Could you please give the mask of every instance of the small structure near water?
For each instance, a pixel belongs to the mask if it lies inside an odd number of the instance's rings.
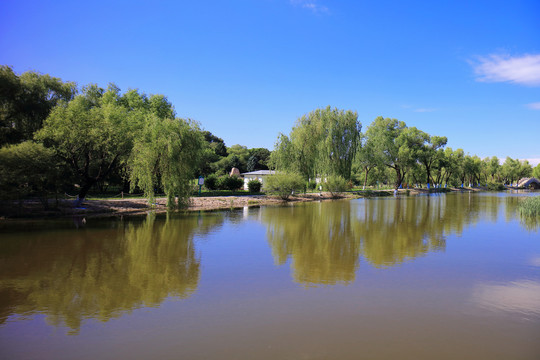
[[[534,178],[523,178],[518,181],[517,186],[518,187],[523,188],[527,188],[540,189],[540,180],[537,179],[533,177]]]
[[[244,190],[248,190],[248,185],[249,181],[253,180],[257,180],[263,184],[264,186],[264,180],[267,176],[274,175],[276,172],[272,170],[260,170],[256,171],[243,173],[241,175],[244,179]]]

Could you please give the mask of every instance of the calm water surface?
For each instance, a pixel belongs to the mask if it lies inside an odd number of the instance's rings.
[[[523,221],[515,211],[520,198],[529,194],[465,194],[339,201],[183,215],[154,216],[131,220],[97,220],[37,223],[0,230],[0,359],[426,359],[540,359],[540,225],[533,221]]]

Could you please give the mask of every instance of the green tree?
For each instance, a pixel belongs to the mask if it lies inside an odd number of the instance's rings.
[[[355,165],[364,172],[364,176],[363,189],[366,187],[370,171],[374,169],[379,164],[378,162],[380,159],[375,152],[375,145],[373,140],[365,136],[364,136],[361,144],[358,148],[357,153],[355,160]]]
[[[18,199],[29,196],[37,196],[46,210],[48,207],[48,198],[50,193],[56,193],[62,183],[62,170],[56,158],[53,150],[45,148],[42,144],[35,143],[28,141],[14,145],[10,145],[0,149],[0,199]]]
[[[323,109],[318,109],[298,119],[289,136],[280,134],[271,159],[271,163],[275,168],[299,173],[306,179],[312,179],[320,175],[338,175],[350,180],[352,165],[361,137],[361,125],[356,112],[340,110],[329,106]]]
[[[55,107],[45,122],[44,127],[36,134],[36,138],[55,151],[55,155],[64,161],[71,169],[80,187],[78,198],[83,200],[92,186],[106,177],[126,160],[131,150],[133,137],[140,125],[141,119],[124,107],[118,104],[118,93],[114,87],[110,87],[107,92],[102,89],[92,85],[83,90],[83,94],[76,97],[68,103],[64,102]]]
[[[18,76],[11,67],[2,65],[0,69],[0,146],[10,143],[16,143],[33,138],[33,134],[42,127],[45,120],[53,108],[62,101],[70,101],[77,92],[76,84],[72,82],[64,82],[60,79],[32,71],[26,72]]]
[[[433,166],[438,164],[439,157],[443,154],[437,150],[444,147],[447,143],[447,137],[442,136],[431,136],[426,133],[426,143],[419,149],[418,156],[419,162],[424,166],[426,173],[426,177],[427,183],[435,183],[431,175],[432,175]]]
[[[419,160],[419,153],[427,139],[427,134],[415,128],[408,128],[404,122],[389,118],[377,117],[369,127],[366,133],[368,137],[373,141],[376,153],[379,158],[379,162],[394,170],[396,179],[394,185],[396,189],[401,185],[408,171]]]
[[[539,164],[534,168],[533,172],[533,176],[536,178],[540,180],[540,164]]]
[[[521,166],[519,159],[514,159],[507,157],[501,168],[501,172],[504,179],[505,183],[512,184],[520,178]]]
[[[248,150],[250,155],[247,162],[246,169],[249,172],[259,170],[268,170],[267,162],[270,156],[270,151],[265,148],[253,148]]]
[[[188,202],[191,189],[189,182],[194,176],[200,160],[203,147],[204,138],[197,123],[177,118],[173,119],[166,118],[162,119],[155,115],[151,115],[146,118],[145,125],[140,135],[135,139],[129,163],[129,170],[132,187],[139,186],[144,192],[150,203],[153,202],[156,186],[161,187],[167,196],[167,205],[172,208],[179,206],[185,206]],[[174,200],[177,195],[178,203]]]

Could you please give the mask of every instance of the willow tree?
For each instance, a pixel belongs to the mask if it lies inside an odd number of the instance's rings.
[[[358,148],[357,153],[355,159],[355,165],[364,172],[364,177],[363,190],[366,187],[370,171],[377,167],[379,164],[380,159],[375,152],[375,147],[373,139],[363,136],[362,143]]]
[[[352,163],[361,139],[361,125],[356,112],[342,110],[328,106],[323,109],[318,109],[298,119],[289,136],[280,134],[270,161],[275,168],[299,173],[306,179],[322,175],[335,175],[350,179]]]
[[[138,138],[147,117],[151,118],[164,119],[175,114],[172,106],[163,95],[153,95],[149,96],[139,93],[135,90],[131,90],[122,95],[116,85],[112,84],[106,90],[94,85],[85,86],[82,93],[69,102],[60,102],[53,110],[46,120],[42,129],[36,133],[36,139],[43,142],[45,146],[53,149],[56,156],[64,161],[70,168],[74,179],[79,188],[78,196],[80,200],[84,199],[91,188],[100,182],[105,180],[116,171],[123,171],[132,150],[134,139]]]
[[[135,140],[128,166],[132,189],[138,185],[144,192],[150,203],[154,201],[155,187],[160,186],[167,196],[167,206],[172,208],[187,205],[191,190],[190,181],[194,176],[204,149],[204,137],[196,122],[182,119],[161,118],[155,115],[151,115],[146,118],[145,125],[141,133]],[[178,203],[174,198],[178,197]]]

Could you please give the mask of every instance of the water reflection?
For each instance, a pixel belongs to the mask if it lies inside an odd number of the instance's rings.
[[[64,324],[71,329],[71,333],[77,333],[84,318],[94,318],[105,321],[141,306],[157,306],[167,297],[187,298],[197,289],[200,275],[200,261],[193,244],[193,235],[197,232],[205,232],[224,221],[220,215],[202,217],[190,216],[179,221],[157,220],[151,213],[142,223],[118,223],[110,229],[49,232],[35,237],[5,239],[0,244],[1,261],[0,266],[1,279],[0,286],[0,323],[5,322],[10,315],[17,314],[26,316],[41,312],[46,313],[48,323],[58,326]]]
[[[473,293],[473,300],[480,306],[493,310],[502,311],[519,312],[528,315],[540,315],[540,283],[528,280],[520,280],[502,284],[481,284],[476,287]]]
[[[362,262],[378,268],[392,267],[430,253],[445,251],[447,235],[462,233],[466,227],[481,221],[515,220],[518,200],[514,197],[453,194],[454,195],[310,203],[284,207],[245,208],[241,212],[193,214],[164,219],[149,215],[144,221],[110,222],[103,226],[84,226],[77,230],[45,230],[28,234],[22,231],[1,236],[0,249],[0,325],[15,315],[26,316],[44,312],[49,323],[66,326],[75,334],[85,318],[95,318],[105,321],[142,306],[158,306],[168,297],[187,298],[197,290],[201,269],[201,260],[193,244],[193,235],[206,233],[225,223],[240,224],[248,218],[259,220],[267,227],[267,238],[276,264],[283,265],[290,260],[293,280],[307,287],[322,285],[347,284],[352,283]],[[501,288],[481,287],[478,294],[502,294]],[[523,292],[524,285],[519,283],[509,289]]]
[[[477,222],[482,218],[492,222],[496,222],[501,207],[505,207],[507,222],[515,217],[518,202],[508,197],[481,197],[470,194],[443,195],[350,201],[339,201],[282,208],[261,208],[261,220],[267,227],[267,236],[276,264],[284,265],[290,258],[294,281],[306,286],[325,284],[349,283],[354,280],[356,270],[359,266],[361,256],[374,267],[387,267],[394,266],[434,251],[444,251],[446,244],[446,237],[450,234],[461,234],[466,227]]]
[[[355,234],[355,221],[351,216],[352,210],[350,201],[336,201],[322,204],[305,204],[298,206],[283,208],[272,207],[261,209],[261,220],[268,226],[268,233],[267,237],[276,263],[280,265],[285,263],[289,257],[292,257],[293,276],[296,281],[305,285],[314,284],[335,284],[339,282],[347,283],[354,280],[356,270],[358,266],[358,256],[360,249],[360,240]]]

